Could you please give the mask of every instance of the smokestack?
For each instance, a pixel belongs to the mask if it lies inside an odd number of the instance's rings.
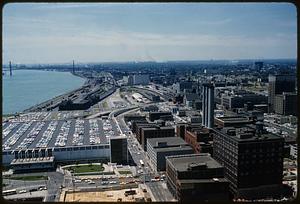
[[[9,66],[10,72],[10,76],[12,76],[12,70],[11,61],[9,61]]]

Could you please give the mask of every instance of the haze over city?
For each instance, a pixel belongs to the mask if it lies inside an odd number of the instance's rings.
[[[6,4],[3,10],[3,58],[5,63],[11,60],[17,63],[60,63],[69,62],[73,59],[82,62],[151,61],[183,60],[238,59],[278,59],[287,58],[296,59],[297,30],[296,21],[296,8],[293,4],[285,3],[238,3],[234,4],[226,3],[146,3],[142,4],[110,3],[99,4],[95,3],[76,4],[70,3],[58,4],[17,3],[19,4]]]

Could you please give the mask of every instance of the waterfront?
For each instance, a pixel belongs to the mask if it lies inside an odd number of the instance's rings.
[[[13,70],[13,76],[9,76],[9,72],[2,76],[3,94],[3,114],[9,114],[22,111],[32,106],[59,95],[72,90],[78,88],[83,85],[85,80],[83,78],[77,77],[68,72],[45,71],[33,70]]]

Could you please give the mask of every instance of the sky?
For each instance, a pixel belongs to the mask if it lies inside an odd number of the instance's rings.
[[[194,60],[226,59],[230,60],[243,59],[277,59],[288,58],[297,59],[297,16],[296,7],[289,3],[142,3],[16,3],[5,4],[3,11],[3,63],[10,61],[23,64],[34,63],[68,63],[74,60],[78,62],[110,62],[143,61]]]

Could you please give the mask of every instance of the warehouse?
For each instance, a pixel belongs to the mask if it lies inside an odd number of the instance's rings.
[[[54,163],[64,163],[78,161],[89,161],[93,160],[110,161],[110,138],[113,138],[118,135],[117,127],[113,120],[91,119],[74,119],[70,120],[35,121],[27,122],[7,122],[3,128],[3,141],[2,145],[3,155],[3,165],[8,166],[15,167],[22,170],[24,166],[31,166],[31,169],[36,168],[42,168],[41,163],[52,166],[51,161]],[[45,157],[49,157],[52,159],[46,162]]]

